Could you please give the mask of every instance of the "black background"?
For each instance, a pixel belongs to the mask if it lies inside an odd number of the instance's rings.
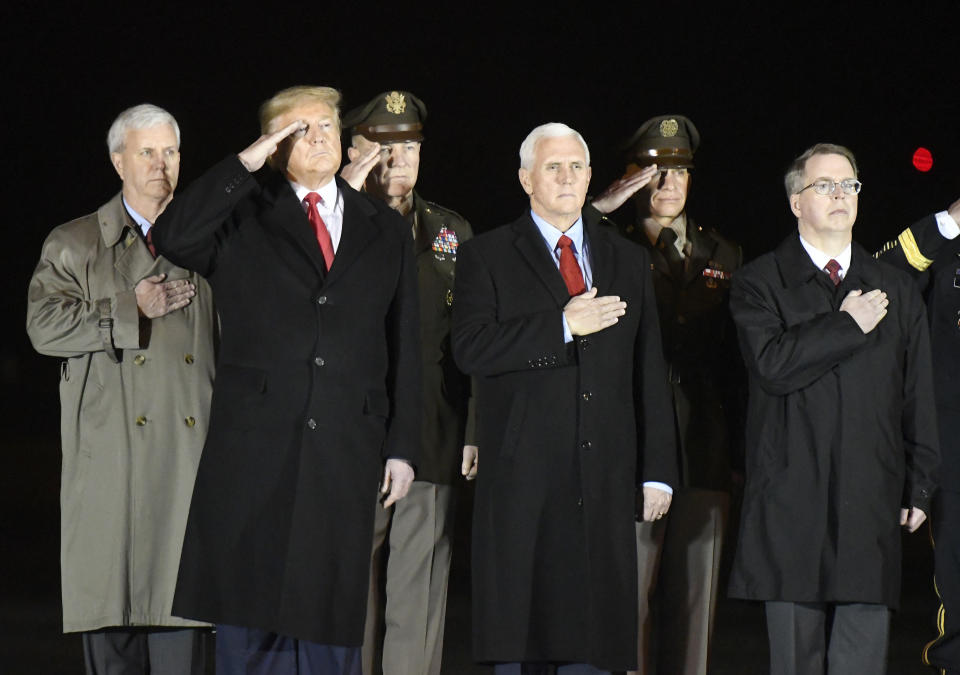
[[[599,2],[570,5],[518,3],[507,13],[480,3],[449,3],[439,10],[410,6],[385,9],[372,2],[336,9],[317,4],[266,2],[247,9],[241,4],[128,3],[111,7],[8,2],[2,8],[0,67],[4,85],[3,290],[0,310],[6,319],[0,342],[0,398],[4,462],[0,490],[6,497],[2,533],[24,543],[26,523],[50,524],[42,505],[56,504],[58,427],[57,362],[34,354],[24,332],[26,287],[45,235],[58,224],[95,210],[120,188],[104,145],[106,130],[120,110],[143,101],[158,104],[176,115],[182,130],[181,187],[226,154],[240,151],[257,137],[256,107],[279,89],[296,84],[325,84],[342,90],[346,110],[388,89],[408,89],[424,100],[429,108],[418,189],[423,196],[461,212],[480,232],[513,219],[526,205],[516,178],[518,144],[532,127],[547,121],[564,121],[583,133],[592,151],[593,193],[599,193],[623,168],[617,146],[646,118],[676,112],[692,118],[702,134],[689,208],[701,224],[715,227],[742,244],[749,259],[771,248],[795,226],[783,193],[782,174],[789,161],[816,141],[840,142],[856,152],[864,185],[855,237],[871,250],[924,214],[944,208],[960,196],[960,63],[955,36],[960,10],[955,2],[867,3],[805,3],[785,10],[776,3],[748,4],[632,3],[627,12]],[[918,145],[933,151],[934,170],[921,175],[909,162]],[[629,206],[616,215],[631,218]]]

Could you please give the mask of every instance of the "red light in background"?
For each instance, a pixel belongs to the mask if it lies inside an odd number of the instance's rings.
[[[923,147],[918,147],[914,153],[912,159],[913,166],[920,172],[926,172],[930,171],[933,165],[933,160],[931,152],[927,149]]]

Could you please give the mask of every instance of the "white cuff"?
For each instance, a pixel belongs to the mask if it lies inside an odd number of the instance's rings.
[[[671,495],[673,494],[673,490],[670,486],[666,484],[661,482],[652,481],[648,481],[643,483],[643,487],[649,487],[657,489],[665,492]]]
[[[954,219],[946,210],[935,214],[939,231],[945,239],[951,240],[960,235],[960,227]]]

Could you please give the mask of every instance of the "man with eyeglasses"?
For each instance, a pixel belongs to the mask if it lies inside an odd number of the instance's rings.
[[[875,259],[851,240],[861,186],[852,153],[842,146],[817,143],[794,161],[785,177],[788,200],[799,227],[778,248],[744,267],[733,280],[730,303],[749,377],[750,394],[746,433],[746,483],[739,543],[729,584],[731,597],[765,601],[772,675],[885,673],[890,611],[898,606],[901,574],[900,526],[915,532],[929,512],[939,461],[933,394],[933,380],[925,308],[915,285],[907,274]]]

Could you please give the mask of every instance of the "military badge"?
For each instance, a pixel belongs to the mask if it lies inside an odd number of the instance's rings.
[[[439,253],[445,253],[455,255],[458,245],[458,239],[455,231],[449,229],[443,226],[440,230],[432,245],[432,250]]]
[[[662,137],[675,137],[679,129],[678,122],[674,119],[668,119],[662,120],[659,127],[660,133]]]
[[[707,267],[702,271],[702,275],[708,278],[708,287],[710,284],[709,280],[713,279],[728,280],[732,278],[732,274],[719,269],[714,269]]]
[[[391,91],[385,98],[387,111],[397,115],[401,114],[405,111],[406,103],[404,95],[399,93],[398,91]]]

